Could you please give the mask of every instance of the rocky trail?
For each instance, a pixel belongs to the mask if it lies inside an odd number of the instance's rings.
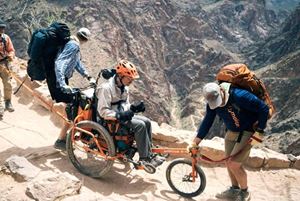
[[[131,170],[132,166],[116,161],[112,170],[102,179],[93,179],[78,172],[69,161],[67,155],[54,149],[53,144],[59,131],[59,126],[53,123],[55,119],[51,113],[40,106],[35,104],[31,97],[23,94],[13,98],[13,104],[15,108],[15,112],[11,113],[6,112],[2,121],[0,121],[0,165],[2,166],[7,158],[13,155],[24,156],[30,163],[39,168],[44,172],[48,171],[58,173],[68,172],[82,182],[82,186],[77,194],[70,196],[57,198],[57,200],[188,200],[173,192],[167,183],[165,175],[166,168],[172,159],[170,159],[157,169],[156,173],[152,175],[143,171]],[[300,196],[300,171],[295,169],[253,170],[249,169],[249,188],[252,193],[252,200],[262,200],[275,201],[279,200],[294,201],[298,200]],[[203,193],[191,200],[217,200],[214,195],[228,186],[229,182],[226,169],[222,166],[208,167],[210,166],[203,166],[207,181],[207,186]],[[1,170],[0,179],[0,200],[34,200],[25,193],[29,182],[20,182]]]

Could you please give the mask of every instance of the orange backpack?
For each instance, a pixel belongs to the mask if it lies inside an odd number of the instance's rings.
[[[245,89],[252,93],[265,102],[269,107],[269,119],[273,116],[275,112],[275,108],[272,102],[269,94],[263,82],[251,71],[249,69],[245,64],[231,64],[225,66],[221,68],[219,72],[217,73],[216,78],[219,82],[228,82],[232,84],[233,86]]]

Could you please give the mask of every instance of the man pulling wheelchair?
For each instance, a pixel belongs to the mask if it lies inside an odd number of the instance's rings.
[[[133,131],[137,147],[137,150],[139,154],[139,160],[142,164],[147,163],[152,165],[156,167],[160,165],[164,162],[165,158],[158,156],[154,155],[151,151],[152,139],[152,134],[151,123],[149,119],[143,116],[133,114],[145,111],[145,106],[143,102],[139,102],[138,104],[129,104],[129,96],[128,87],[135,79],[139,78],[139,76],[135,65],[130,62],[125,60],[121,60],[115,67],[115,74],[110,78],[97,89],[98,106],[97,107],[98,114],[104,119],[115,118],[120,122],[121,127],[125,126]]]

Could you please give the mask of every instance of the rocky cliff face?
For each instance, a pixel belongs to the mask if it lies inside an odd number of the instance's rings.
[[[300,141],[299,134],[300,130],[299,111],[300,107],[299,103],[300,87],[300,42],[300,8],[299,6],[283,24],[281,29],[278,30],[276,34],[267,39],[264,43],[257,44],[249,54],[250,61],[256,69],[262,66],[266,66],[259,70],[260,75],[269,86],[271,95],[277,108],[277,114],[271,122],[269,130],[273,135],[269,137],[267,144],[282,150],[287,153],[300,154]]]
[[[248,47],[250,54],[246,55],[249,57],[251,63],[255,68],[259,68],[268,64],[276,62],[280,60],[285,56],[293,52],[298,49],[299,49],[300,45],[300,39],[299,35],[300,25],[299,20],[300,22],[300,7],[297,7],[296,9],[286,20],[280,27],[278,30],[274,30],[273,35],[264,40],[259,43],[253,45]],[[295,74],[299,74],[296,71]]]
[[[285,89],[292,86],[295,90],[299,84],[297,76],[292,69],[297,69],[297,55],[295,51],[299,46],[299,12],[294,12],[293,16],[287,18],[293,6],[300,2],[295,0],[283,1],[268,0],[234,1],[218,1],[214,0],[198,1],[188,1],[184,0],[176,1],[166,0],[136,1],[132,0],[110,1],[82,1],[78,0],[48,1],[44,0],[20,2],[16,0],[6,1],[0,0],[0,6],[1,12],[9,24],[8,31],[14,40],[19,56],[26,57],[26,43],[29,39],[29,30],[39,26],[46,26],[50,21],[59,19],[67,22],[73,31],[82,26],[90,28],[93,34],[93,40],[81,48],[84,62],[93,73],[97,73],[99,69],[111,66],[120,58],[127,58],[137,65],[141,75],[141,79],[135,83],[132,92],[132,99],[145,99],[147,106],[147,111],[146,115],[159,122],[166,122],[180,128],[195,130],[204,114],[204,105],[201,90],[203,84],[214,80],[215,73],[221,66],[231,62],[247,62],[251,67],[257,69],[265,66],[269,69],[271,65],[283,74],[268,75],[275,70],[265,70],[262,75],[265,81],[278,108],[285,107],[298,112],[297,103],[289,99],[290,95]],[[283,122],[290,115],[280,112],[270,125],[276,125],[270,132],[278,132],[279,122]],[[221,126],[215,126],[214,134],[219,132]],[[285,80],[290,78],[290,74],[295,76],[295,79]],[[279,82],[282,90],[276,87]],[[8,7],[11,12],[4,12]]]

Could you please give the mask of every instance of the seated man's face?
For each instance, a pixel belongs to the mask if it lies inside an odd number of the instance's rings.
[[[4,32],[5,28],[1,27],[0,27],[0,34],[4,33],[5,31]]]
[[[124,76],[122,79],[122,83],[126,86],[128,86],[132,83],[134,79],[130,77]]]

